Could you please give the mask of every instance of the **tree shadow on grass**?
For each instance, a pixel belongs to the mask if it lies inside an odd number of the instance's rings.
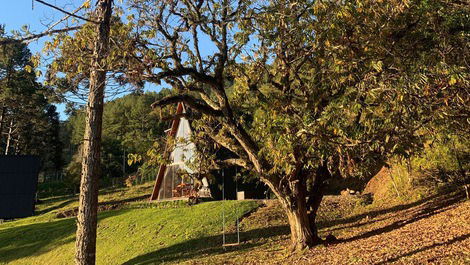
[[[377,221],[375,217],[395,212],[406,210],[420,205],[428,204],[433,204],[437,203],[438,205],[443,203],[447,205],[455,203],[465,198],[462,192],[453,192],[451,193],[444,193],[433,195],[411,203],[399,205],[384,209],[370,211],[360,214],[352,216],[345,218],[341,218],[336,220],[320,221],[316,224],[320,228],[326,228],[341,225],[353,224],[354,225],[344,226],[327,231],[329,232],[341,229],[358,227],[369,223]],[[369,218],[374,220],[364,223],[355,223],[364,218]]]
[[[0,262],[4,262],[8,263],[21,258],[40,254],[48,250],[70,242],[71,238],[69,238],[73,233],[75,229],[75,219],[67,219],[53,222],[39,223],[15,227],[3,230],[0,230]]]
[[[339,240],[338,243],[350,242],[356,240],[363,239],[377,235],[389,232],[393,230],[398,229],[408,224],[413,223],[425,218],[432,216],[450,209],[456,207],[455,203],[461,201],[464,197],[464,195],[460,193],[456,194],[451,194],[438,197],[434,200],[428,201],[426,203],[422,203],[423,207],[416,213],[409,218],[402,219],[380,228],[372,230],[356,236],[342,240]]]
[[[136,196],[124,199],[118,199],[106,201],[100,202],[99,205],[113,205],[124,204],[130,202],[139,201],[144,200],[149,198],[149,195],[147,194],[144,195]]]
[[[377,264],[378,265],[387,264],[398,261],[402,258],[411,256],[418,253],[431,249],[441,246],[447,246],[457,242],[463,241],[470,237],[470,234],[466,234],[454,238],[444,242],[437,243],[414,250],[403,254],[396,257],[390,258],[384,261]]]
[[[69,243],[75,240],[76,222],[76,218],[69,218],[50,222],[37,223],[0,230],[0,262],[8,263],[23,258],[33,256],[37,256],[50,250]],[[116,216],[123,213],[128,210],[123,210],[119,211],[111,211],[99,214],[99,221],[111,217]]]
[[[263,244],[263,240],[256,239],[267,239],[276,236],[283,235],[287,235],[291,232],[286,224],[281,226],[269,227],[242,232],[241,235],[242,241],[246,239],[250,239],[248,243],[243,243],[237,246],[224,249],[222,246],[222,235],[211,236],[189,240],[133,258],[124,263],[125,265],[134,264],[158,264],[168,262],[180,262],[210,255],[215,255],[230,252],[252,249]],[[402,220],[372,231],[344,240],[339,240],[338,243],[347,242],[356,240],[388,232],[401,227],[405,225],[431,216],[455,206],[455,203],[462,200],[464,194],[456,193],[432,196],[422,200],[412,203],[382,210],[374,211],[339,220],[333,223],[323,222],[321,228],[328,227],[339,224],[348,224],[353,223],[367,216],[371,216],[375,217],[389,213],[409,209],[417,206],[421,206],[411,218]],[[466,238],[458,238],[454,241],[464,240]],[[234,237],[233,233],[229,236]]]
[[[62,208],[72,202],[77,201],[77,198],[71,198],[73,199],[66,200],[55,206],[52,206],[39,211],[35,211],[35,215],[41,215],[55,210],[58,209]]]
[[[210,255],[214,255],[248,249],[254,248],[262,244],[262,239],[264,239],[276,236],[285,235],[289,233],[289,228],[286,226],[277,226],[258,229],[256,229],[244,232],[240,232],[241,241],[240,245],[227,247],[225,249],[222,245],[222,234],[206,237],[193,239],[148,253],[134,258],[124,263],[125,265],[136,264],[158,264],[166,262],[182,261],[199,257]],[[236,238],[236,234],[232,233],[225,236]],[[251,241],[244,241],[248,239]]]
[[[142,200],[149,197],[147,196],[149,195],[140,195],[142,196],[137,196],[129,198],[123,199],[117,199],[108,201],[100,202],[98,204],[98,211],[99,213],[108,211],[113,210],[118,210],[122,208],[126,204],[130,202]],[[78,206],[65,210],[59,211],[56,216],[57,218],[61,218],[72,217],[77,216],[78,212]]]
[[[58,209],[62,208],[70,203],[74,202],[78,202],[78,194],[70,195],[59,196],[41,199],[39,204],[52,203],[56,201],[65,200],[58,205],[49,207],[39,211],[35,211],[35,215],[39,215],[47,213],[52,211]],[[125,203],[143,200],[150,198],[148,194],[142,195],[136,195],[132,197],[124,199],[116,199],[99,202],[99,205],[108,206],[120,205]],[[105,195],[126,190],[123,188],[119,188],[115,190],[101,190],[98,195]],[[75,207],[71,210],[75,211],[79,207]],[[117,206],[113,208],[118,208]]]

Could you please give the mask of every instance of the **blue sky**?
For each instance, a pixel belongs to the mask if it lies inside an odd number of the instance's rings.
[[[0,23],[6,26],[6,32],[10,33],[13,30],[19,30],[24,25],[28,25],[30,28],[30,32],[37,33],[44,31],[47,27],[45,24],[60,20],[64,15],[60,12],[52,9],[37,2],[34,3],[34,10],[32,7],[32,0],[9,0],[5,1],[2,1],[2,8],[0,8]],[[64,8],[69,11],[73,10],[84,1],[70,0],[48,0],[48,2]],[[34,53],[41,51],[45,38],[32,42],[29,45],[30,50]],[[68,119],[64,112],[64,104],[57,104],[57,105],[61,120]],[[161,88],[152,85],[145,88],[146,91],[157,91]]]

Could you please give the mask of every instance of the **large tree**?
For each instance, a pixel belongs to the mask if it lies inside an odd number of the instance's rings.
[[[236,1],[166,1],[132,0],[131,4],[137,16],[130,17],[138,27],[138,54],[143,56],[135,60],[145,66],[140,77],[147,81],[159,84],[162,80],[171,85],[179,93],[154,103],[155,108],[183,102],[203,114],[196,127],[210,140],[232,151],[237,157],[216,164],[236,164],[255,172],[263,182],[267,184],[280,200],[289,220],[293,248],[299,249],[321,242],[315,224],[315,218],[327,181],[334,176],[359,176],[382,164],[389,155],[408,155],[411,149],[420,148],[420,129],[432,119],[430,114],[445,106],[444,99],[459,100],[454,92],[463,97],[464,104],[468,104],[468,84],[465,80],[469,73],[460,66],[468,59],[457,51],[467,38],[468,21],[464,19],[469,9],[457,1],[279,1],[264,2]],[[429,92],[437,88],[444,85],[448,90],[432,98]],[[456,60],[445,60],[444,56],[451,56]]]
[[[82,5],[73,12],[67,12],[46,2],[40,2],[68,14],[59,23],[72,17],[88,22],[79,26],[67,28],[63,30],[46,30],[46,32],[58,33],[50,41],[46,42],[43,52],[47,54],[52,54],[53,60],[48,66],[45,83],[54,87],[60,96],[74,96],[80,100],[86,101],[86,115],[83,139],[81,162],[81,177],[79,203],[77,219],[76,248],[75,264],[95,264],[97,224],[98,182],[100,173],[103,112],[105,89],[108,85],[107,78],[109,59],[113,57],[110,47],[110,34],[112,22],[113,0],[97,0],[95,9],[90,12],[90,1],[84,1]],[[71,30],[79,30],[72,36],[66,33]],[[84,15],[76,14],[84,9]],[[25,36],[22,40],[29,39]],[[42,33],[36,36],[41,37]]]

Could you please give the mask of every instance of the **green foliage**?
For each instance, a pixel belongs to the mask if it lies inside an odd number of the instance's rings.
[[[468,138],[460,138],[454,135],[448,135],[440,134],[428,142],[424,151],[411,160],[411,168],[417,172],[418,178],[416,182],[422,185],[429,184],[429,182],[442,186],[456,185],[459,186],[470,184],[470,143]]]
[[[218,158],[209,151],[215,145],[227,148],[236,159],[226,159],[213,164],[234,163],[256,173],[259,178],[272,189],[288,213],[292,231],[298,231],[301,221],[295,222],[293,211],[313,218],[328,180],[337,177],[371,177],[392,157],[405,159],[422,150],[427,139],[428,130],[442,124],[448,124],[448,131],[469,136],[469,44],[470,8],[462,2],[436,0],[388,1],[365,0],[341,1],[239,1],[161,2],[133,0],[131,5],[139,7],[139,14],[130,18],[139,28],[141,44],[136,54],[145,56],[150,50],[159,56],[149,58],[142,75],[147,81],[159,84],[164,81],[172,86],[177,94],[156,102],[155,106],[162,107],[182,101],[202,114],[202,118],[193,123],[200,141],[199,150],[201,160],[209,160],[204,167]],[[308,230],[317,228],[304,225],[305,232],[291,235],[295,247],[303,248],[311,238],[295,238],[312,235]],[[213,48],[201,53],[198,42],[201,37],[211,41]]]
[[[145,162],[138,168],[138,172],[137,172],[140,179],[140,182],[152,181],[155,180],[156,176],[157,176],[159,167],[151,164],[147,162]]]
[[[416,153],[408,159],[403,159],[395,158],[388,161],[391,167],[390,172],[390,178],[386,178],[386,182],[382,183],[382,189],[386,189],[386,192],[379,192],[381,195],[373,197],[379,201],[375,204],[394,203],[400,203],[414,201],[433,195],[451,190],[459,189],[464,185],[470,182],[470,155],[469,144],[468,139],[463,139],[453,135],[447,135],[441,132],[433,137],[428,136],[428,140],[421,151]]]
[[[422,171],[434,170],[439,168],[445,171],[452,172],[450,171],[470,170],[470,162],[469,158],[470,152],[470,144],[469,139],[460,139],[455,136],[441,134],[427,143],[423,152],[412,159],[413,168]]]
[[[279,176],[288,175],[298,171],[299,164],[307,171],[317,168],[323,161],[328,160],[331,170],[345,176],[368,176],[389,157],[395,156],[408,157],[423,147],[423,132],[420,128],[460,117],[460,127],[468,129],[468,110],[464,107],[468,102],[468,69],[464,66],[468,56],[468,8],[461,9],[440,1],[395,1],[299,2],[275,1],[261,7],[265,12],[257,15],[250,25],[239,26],[243,32],[256,36],[260,43],[254,43],[242,64],[227,63],[225,72],[234,82],[227,86],[226,91],[237,120],[248,132],[259,147],[258,155],[269,164],[267,175]],[[211,118],[205,118],[197,128],[210,134],[215,132],[203,128],[220,126]],[[231,131],[222,129],[217,131],[217,136],[224,136],[230,140]]]
[[[164,90],[159,93],[129,94],[123,97],[106,103],[104,108],[102,152],[102,173],[104,178],[110,178],[122,176],[123,166],[126,167],[126,175],[135,172],[139,175],[139,181],[152,179],[149,177],[155,170],[141,159],[133,159],[133,163],[129,164],[129,159],[139,154],[145,154],[156,141],[163,136],[167,125],[161,120],[159,115],[151,109],[150,104],[163,96],[169,92]],[[67,122],[67,126],[71,134],[70,141],[77,151],[67,168],[68,175],[75,180],[79,180],[81,167],[80,148],[79,148],[83,140],[85,113],[80,109],[74,112]]]
[[[75,194],[78,189],[79,183],[80,182],[76,182],[70,183],[71,179],[70,181],[67,177],[65,180],[54,181],[50,181],[39,183],[37,188],[38,196],[42,198],[50,196],[59,196],[66,195]]]
[[[217,147],[224,146],[235,159],[215,162],[232,162],[253,172],[273,189],[288,211],[300,206],[306,215],[307,209],[298,201],[315,197],[331,175],[359,177],[370,175],[390,158],[405,159],[421,154],[439,163],[439,170],[449,172],[466,172],[467,153],[469,127],[470,74],[468,70],[470,37],[470,7],[461,1],[433,0],[271,1],[203,1],[199,2],[132,0],[126,21],[114,17],[111,33],[111,50],[103,68],[110,72],[109,79],[112,85],[142,87],[144,81],[160,85],[162,81],[174,88],[175,94],[158,102],[157,106],[170,105],[182,101],[204,115],[194,124],[199,151],[198,163],[208,170],[214,163]],[[121,163],[129,159],[122,152],[141,155],[131,157],[134,172],[141,161],[145,161],[144,172],[158,165],[165,145],[163,122],[156,122],[156,114],[149,110],[150,103],[160,99],[162,94],[128,95],[105,106],[102,164],[105,177],[120,175]],[[86,24],[73,36],[57,35],[44,49],[57,54],[48,70],[47,83],[53,85],[58,93],[77,93],[88,83],[90,54],[93,35],[92,25]],[[70,120],[71,142],[78,148],[83,138],[84,111],[78,109]],[[438,128],[446,135],[458,135],[459,139],[451,150],[445,138],[435,151],[426,146],[432,131]],[[68,170],[76,179],[80,157],[75,157]],[[437,167],[417,158],[415,162],[427,170]],[[199,41],[203,39],[210,42],[202,54]],[[457,149],[462,150],[462,157],[449,158]],[[26,76],[35,69],[29,65],[22,72]],[[398,194],[402,182],[393,183]]]
[[[57,34],[53,36],[52,40],[46,42],[43,48],[43,54],[47,56],[51,56],[55,59],[50,63],[48,68],[46,84],[54,87],[56,92],[64,96],[73,96],[83,99],[87,97],[87,88],[90,70],[90,66],[94,40],[97,34],[92,23],[88,22],[72,35],[64,34]],[[126,85],[131,85],[128,89],[136,91],[141,91],[143,84],[139,75],[142,71],[142,66],[139,61],[140,59],[133,53],[138,43],[133,39],[131,30],[134,25],[130,23],[124,24],[118,16],[114,16],[111,21],[110,36],[110,48],[103,67],[109,71],[107,92],[108,96],[122,93]]]
[[[58,114],[55,106],[51,105],[54,98],[49,87],[39,84],[36,79],[35,69],[31,60],[31,53],[25,44],[19,43],[13,43],[0,46],[0,150],[2,154],[14,154],[37,155],[41,158],[42,172],[57,172],[63,167],[63,161],[61,155],[62,144],[59,138],[60,123]],[[0,39],[9,39],[2,33],[0,33]]]

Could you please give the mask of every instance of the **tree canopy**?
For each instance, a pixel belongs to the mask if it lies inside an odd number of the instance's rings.
[[[61,169],[63,162],[61,155],[62,147],[59,137],[59,119],[56,107],[52,105],[53,101],[51,88],[40,84],[36,79],[36,75],[31,58],[31,53],[25,44],[21,43],[14,43],[0,46],[0,142],[2,154],[9,155],[13,154],[18,155],[26,154],[33,155],[39,155],[42,162],[42,171],[56,172]],[[7,39],[11,38],[0,29],[0,39]]]
[[[143,25],[144,33],[140,35],[144,48],[158,53],[160,62],[151,64],[155,68],[148,74],[147,81],[158,83],[163,80],[172,85],[180,93],[155,102],[154,107],[161,107],[181,101],[205,115],[197,128],[215,142],[231,150],[239,158],[224,162],[235,163],[255,172],[273,190],[285,208],[290,221],[293,244],[297,249],[318,242],[314,221],[325,183],[335,175],[348,176],[364,175],[379,167],[392,155],[409,156],[410,152],[421,147],[426,125],[437,120],[436,112],[461,116],[468,128],[468,112],[461,106],[468,106],[468,31],[468,11],[462,4],[449,1],[349,1],[345,2],[299,1],[247,2],[209,1],[196,4],[183,1],[163,2],[157,7],[150,1],[134,1],[140,12],[135,24]],[[201,36],[211,40],[214,51],[203,57],[199,43]]]

